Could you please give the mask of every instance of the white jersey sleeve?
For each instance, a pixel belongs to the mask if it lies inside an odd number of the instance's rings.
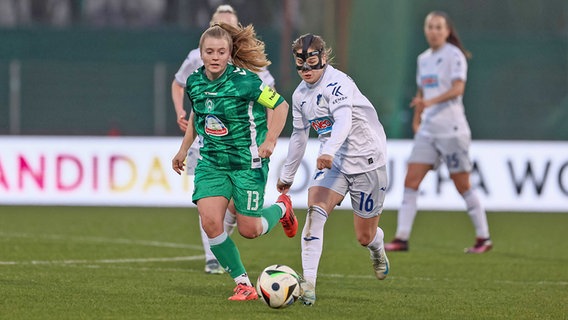
[[[200,54],[199,48],[191,50],[175,75],[175,81],[181,86],[185,87],[187,79],[191,73],[192,73],[196,70],[203,65]]]
[[[272,88],[275,88],[275,80],[274,78],[268,70],[267,68],[263,68],[258,74],[259,77],[264,84]]]
[[[347,138],[352,128],[353,94],[353,89],[354,83],[351,81],[344,81],[332,83],[325,88],[324,93],[325,100],[328,102],[331,115],[334,121],[333,128],[329,137],[322,146],[321,150],[321,154],[326,154],[334,156],[339,150]]]
[[[293,98],[298,95],[296,90],[293,94],[292,114],[293,118],[293,131],[290,138],[288,149],[288,154],[285,162],[281,170],[280,179],[282,182],[291,184],[294,180],[295,175],[300,165],[305,152],[309,136],[310,123],[302,116],[302,104],[294,103],[299,100]]]

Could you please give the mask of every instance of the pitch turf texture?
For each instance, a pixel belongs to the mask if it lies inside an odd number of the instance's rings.
[[[316,306],[306,307],[297,303],[284,310],[272,310],[259,301],[235,302],[226,300],[235,285],[228,275],[207,275],[203,273],[204,262],[195,209],[56,207],[0,207],[0,319],[335,319],[566,319],[568,314],[568,214],[550,213],[488,213],[495,248],[484,255],[465,255],[462,250],[473,243],[474,235],[467,214],[463,212],[420,212],[416,221],[410,251],[406,253],[390,253],[391,273],[385,281],[379,281],[374,278],[367,250],[359,246],[354,235],[351,213],[335,211],[327,222],[324,248],[318,281]],[[252,241],[233,234],[252,280],[266,266],[280,262],[301,271],[299,236],[292,239],[286,237],[278,225],[269,235]],[[395,232],[396,216],[395,212],[384,212],[381,223],[389,241]],[[306,210],[296,210],[302,226]]]

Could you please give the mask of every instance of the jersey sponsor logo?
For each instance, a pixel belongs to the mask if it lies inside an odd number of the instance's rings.
[[[339,87],[335,87],[332,91],[332,94],[335,96],[342,96],[344,95],[340,92],[341,86],[337,86]]]
[[[325,87],[329,87],[337,85],[338,82],[333,82],[335,83],[330,83]]]
[[[204,92],[205,95],[214,96],[215,96],[219,93],[213,92]]]
[[[228,130],[226,126],[217,117],[213,115],[208,115],[205,119],[205,133],[212,136],[224,136],[228,134]]]
[[[315,119],[309,121],[312,127],[319,135],[327,133],[331,131],[332,130],[333,122],[331,118],[327,117],[324,117]]]
[[[426,75],[421,77],[421,83],[423,88],[431,88],[438,87],[438,79],[437,75],[433,74],[435,75]]]
[[[340,97],[338,98],[333,100],[332,103],[333,104],[335,104],[339,102],[347,99],[347,97],[343,96],[344,97]]]

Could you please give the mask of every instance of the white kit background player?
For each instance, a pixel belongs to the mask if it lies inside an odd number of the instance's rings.
[[[464,94],[468,67],[466,57],[471,54],[463,47],[452,22],[446,12],[434,11],[427,15],[424,25],[424,32],[429,48],[418,56],[416,82],[419,89],[411,104],[414,109],[413,129],[415,133],[413,149],[408,160],[402,204],[398,212],[397,228],[395,239],[384,246],[387,251],[409,251],[408,242],[417,211],[417,198],[419,194],[419,186],[428,172],[437,168],[444,161],[456,188],[463,199],[475,230],[476,240],[473,246],[465,249],[465,253],[485,253],[493,247],[490,237],[486,213],[475,191],[471,186],[470,175],[472,164],[469,155],[469,149],[471,142],[471,132],[466,116],[462,99]]]
[[[301,298],[306,306],[316,303],[315,288],[318,268],[323,248],[324,226],[335,206],[347,196],[352,201],[354,228],[358,242],[369,250],[375,275],[380,280],[385,279],[389,271],[389,262],[383,247],[384,231],[378,226],[388,183],[386,168],[386,136],[382,125],[379,120],[376,109],[360,91],[355,83],[349,76],[329,65],[331,51],[320,36],[307,34],[295,40],[292,46],[297,70],[302,81],[293,93],[292,101],[293,129],[286,159],[277,186],[279,192],[287,193],[291,186],[306,149],[310,127],[317,132],[320,145],[317,161],[317,169],[312,176],[308,192],[308,210],[305,224],[302,233],[302,264],[304,281],[301,282],[302,292]]]
[[[203,65],[199,48],[191,50],[177,72],[171,86],[171,93],[177,118],[178,127],[185,133],[188,123],[188,116],[184,107],[185,87],[188,76]],[[205,254],[205,272],[211,274],[222,274],[224,271],[211,251],[208,238],[200,223],[200,229],[202,242]],[[212,25],[217,22],[222,22],[234,25],[238,25],[238,18],[235,10],[229,5],[220,5],[213,14],[210,23]],[[200,138],[197,138],[189,150],[186,165],[186,173],[193,176],[199,153],[199,149],[202,143]],[[231,200],[225,216],[225,231],[230,235],[234,229],[236,222],[235,209]],[[275,80],[268,70],[265,69],[258,74],[263,83],[273,88],[275,85]],[[267,120],[270,122],[270,113]]]

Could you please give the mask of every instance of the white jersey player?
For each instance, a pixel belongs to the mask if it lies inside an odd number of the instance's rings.
[[[376,277],[381,280],[385,278],[389,271],[389,263],[383,247],[383,231],[378,225],[387,187],[386,158],[386,135],[374,107],[349,76],[329,65],[331,51],[320,36],[307,34],[294,41],[293,52],[299,75],[303,80],[294,92],[292,100],[293,129],[288,150],[288,154],[277,185],[278,191],[286,193],[292,185],[294,177],[305,152],[310,128],[318,134],[320,145],[315,172],[312,177],[308,192],[308,210],[305,224],[302,233],[302,265],[303,269],[302,294],[301,298],[306,305],[312,305],[315,301],[315,289],[318,267],[323,247],[324,225],[333,208],[348,194],[353,208],[355,229],[359,243],[369,249]]]
[[[177,124],[184,133],[188,125],[187,113],[184,108],[184,101],[186,83],[188,76],[203,65],[199,48],[191,50],[175,75],[171,88],[172,99],[177,117]],[[201,236],[205,254],[205,272],[212,274],[220,274],[224,272],[221,266],[210,249],[209,242],[207,235],[201,227]],[[219,5],[212,17],[210,23],[211,25],[217,22],[222,22],[234,25],[238,25],[238,18],[235,10],[229,5]],[[186,173],[193,176],[199,153],[199,149],[202,144],[202,140],[199,136],[189,149],[186,161]],[[236,223],[236,219],[234,206],[231,200],[225,218],[225,230],[230,235],[233,230]],[[265,84],[274,87],[275,80],[267,69],[263,69],[258,75]]]
[[[467,78],[467,62],[465,57],[459,48],[450,43],[446,43],[444,46],[435,51],[430,48],[418,56],[416,83],[423,93],[422,100],[428,100],[437,97],[449,91],[452,87],[452,83],[456,80],[466,82]],[[466,118],[461,94],[452,98],[425,108],[421,115],[421,124],[417,133],[421,135],[433,137],[468,136],[472,135]]]
[[[386,251],[405,251],[409,250],[408,241],[417,211],[417,201],[419,185],[429,170],[436,169],[444,160],[456,188],[465,201],[468,212],[475,229],[476,239],[474,246],[465,249],[465,253],[485,253],[493,247],[490,239],[486,213],[470,183],[469,179],[472,163],[469,157],[469,148],[471,141],[471,134],[464,110],[462,99],[467,78],[467,62],[465,54],[469,54],[463,48],[455,30],[446,13],[435,11],[426,16],[424,31],[430,47],[417,58],[417,80],[418,92],[410,104],[415,108],[413,126],[415,133],[413,149],[409,158],[402,204],[398,213],[398,221],[395,239],[385,245]]]

